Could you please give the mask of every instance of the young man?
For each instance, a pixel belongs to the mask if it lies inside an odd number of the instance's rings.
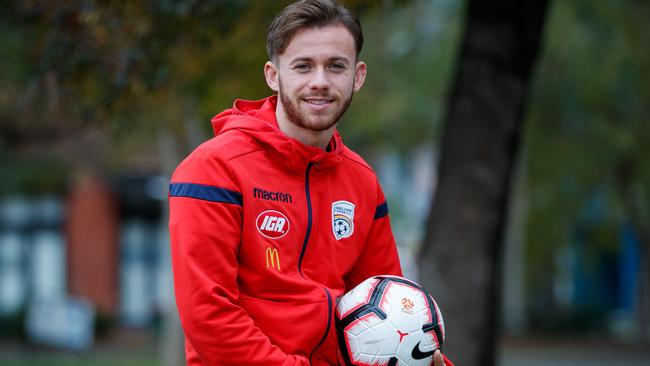
[[[176,299],[186,339],[187,365],[338,365],[339,357],[333,319],[333,309],[337,298],[368,277],[380,274],[402,275],[388,216],[386,201],[374,173],[364,160],[347,148],[336,130],[337,124],[366,78],[366,65],[357,59],[363,40],[360,24],[349,11],[331,0],[306,0],[292,4],[276,17],[268,32],[267,45],[270,61],[263,66],[267,84],[277,95],[258,101],[237,100],[232,107],[212,119],[215,137],[198,147],[175,171],[170,188],[170,226]],[[443,366],[442,356],[437,351],[435,366]]]

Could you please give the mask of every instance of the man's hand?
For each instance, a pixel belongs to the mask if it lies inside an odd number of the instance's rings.
[[[439,351],[441,350],[436,350],[433,357],[433,366],[445,366],[444,360],[441,352]]]

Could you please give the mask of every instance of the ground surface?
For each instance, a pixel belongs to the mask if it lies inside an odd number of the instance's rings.
[[[559,338],[552,340],[529,340],[521,341],[511,340],[503,342],[498,364],[500,366],[624,366],[650,366],[650,346],[646,347],[627,344],[612,344],[611,342],[594,340],[568,340]]]
[[[507,340],[503,342],[500,351],[498,366],[650,366],[650,347],[615,344],[606,342],[573,340],[547,340]],[[72,353],[30,346],[14,342],[0,342],[0,365],[5,366],[161,366],[160,349],[151,342],[138,342],[116,344],[99,344],[92,351]]]

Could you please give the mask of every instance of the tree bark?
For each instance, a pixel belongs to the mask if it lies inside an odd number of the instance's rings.
[[[430,290],[441,306],[448,334],[444,351],[459,365],[470,366],[474,365],[489,366],[495,364],[499,322],[500,279],[502,248],[513,164],[519,151],[523,114],[533,68],[538,52],[548,0],[538,0],[523,2],[512,0],[469,0],[466,27],[455,80],[449,101],[442,141],[438,188],[434,196],[420,259],[420,282]]]

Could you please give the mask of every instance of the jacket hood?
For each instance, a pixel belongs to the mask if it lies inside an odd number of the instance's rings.
[[[322,170],[334,165],[340,161],[344,146],[338,131],[335,131],[328,145],[327,151],[314,147],[306,145],[286,135],[279,129],[275,113],[277,102],[277,96],[273,96],[255,101],[236,99],[232,108],[225,110],[212,118],[211,122],[215,136],[220,135],[232,130],[236,130],[252,138],[262,145],[268,148],[278,156],[279,161],[294,171],[304,174],[307,164],[314,163],[316,170]]]

